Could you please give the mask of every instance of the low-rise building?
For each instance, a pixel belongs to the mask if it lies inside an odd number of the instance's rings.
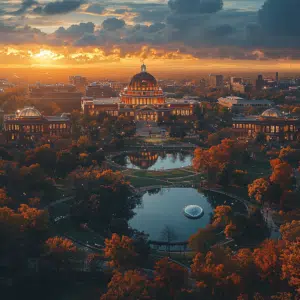
[[[280,142],[300,140],[300,119],[293,117],[285,115],[275,108],[271,108],[263,112],[261,115],[257,116],[235,117],[232,121],[233,125],[232,126],[233,131],[235,132],[237,136],[242,137],[254,138],[260,133],[265,134],[268,141],[276,141]]]
[[[218,99],[218,104],[222,106],[226,107],[234,112],[242,111],[251,108],[249,107],[257,108],[261,108],[265,109],[270,108],[273,104],[273,102],[269,100],[248,100],[240,97],[234,96],[230,96],[226,97],[222,97]]]
[[[26,107],[12,115],[4,115],[4,130],[7,142],[11,141],[32,140],[36,140],[41,137],[46,135],[53,136],[66,136],[70,135],[71,131],[71,123],[69,118],[64,115],[58,116],[43,116],[36,108],[32,107]]]

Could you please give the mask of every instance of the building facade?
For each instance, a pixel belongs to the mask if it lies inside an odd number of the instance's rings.
[[[249,109],[250,107],[255,108],[259,108],[266,109],[270,108],[273,104],[273,102],[269,100],[248,100],[240,97],[234,96],[229,96],[227,97],[222,97],[218,99],[218,104],[227,108],[234,112],[238,112]]]
[[[25,107],[25,108],[17,112],[13,115],[4,115],[4,128],[5,136],[7,141],[15,141],[30,140],[34,141],[41,137],[46,135],[53,136],[69,136],[71,133],[71,123],[68,117],[64,115],[60,116],[43,116],[38,110],[33,107]]]
[[[224,88],[224,77],[225,76],[221,75],[210,74],[209,77],[209,85],[211,88],[215,88],[220,89]]]
[[[195,106],[200,104],[197,101],[185,99],[166,99],[165,94],[155,78],[151,74],[146,71],[146,66],[142,64],[141,72],[133,76],[128,86],[124,88],[119,97],[115,97],[99,99],[92,97],[83,97],[81,102],[83,114],[96,115],[100,113],[106,113],[112,116],[117,117],[121,115],[125,116],[137,121],[149,121],[160,122],[169,120],[171,115],[184,119],[189,119],[194,117],[194,110]]]
[[[74,85],[58,84],[49,84],[51,85],[37,83],[36,85],[29,86],[29,98],[30,102],[34,104],[38,103],[47,102],[54,102],[60,107],[62,111],[71,112],[75,109],[80,109],[80,105],[81,101],[82,93],[78,91]]]
[[[283,115],[281,112],[274,108],[272,108],[265,111],[259,116],[253,116],[245,117],[233,118],[233,130],[237,136],[241,137],[245,137],[254,138],[260,133],[265,134],[267,141],[275,141],[279,142],[300,140],[300,119]]]
[[[110,85],[106,84],[98,84],[95,82],[86,87],[86,97],[99,98],[109,98],[115,96],[115,93]]]

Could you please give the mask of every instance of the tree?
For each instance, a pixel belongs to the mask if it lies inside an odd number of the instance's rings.
[[[214,210],[214,214],[213,218],[214,220],[212,225],[217,227],[220,226],[224,227],[228,225],[231,222],[232,218],[232,209],[230,206],[222,205],[221,206],[217,206]]]
[[[208,251],[210,247],[210,246],[214,244],[216,240],[216,234],[215,229],[216,228],[211,225],[207,225],[205,228],[201,228],[194,234],[190,236],[189,241],[189,247],[195,251],[204,253]]]
[[[257,201],[261,203],[263,203],[267,200],[268,192],[270,188],[270,184],[267,180],[263,178],[261,178],[254,180],[253,183],[248,185],[248,194],[250,198],[254,198]]]
[[[299,236],[298,236],[295,241],[287,243],[286,247],[282,252],[281,256],[282,266],[282,277],[283,279],[287,279],[290,286],[294,287],[298,293],[299,295],[300,293],[300,240]]]
[[[175,232],[171,227],[166,225],[162,231],[161,234],[161,238],[162,240],[167,242],[168,244],[167,246],[169,255],[170,257],[170,243],[176,240],[177,240],[177,236]]]
[[[90,139],[86,136],[80,136],[77,142],[77,146],[84,149],[88,147],[91,143]]]
[[[291,186],[293,182],[293,170],[291,166],[287,163],[283,162],[284,163],[281,163],[274,165],[272,174],[270,177],[270,181],[273,183],[280,185],[280,186],[283,191],[289,189]]]
[[[66,269],[70,267],[71,262],[72,258],[74,258],[77,252],[77,248],[71,240],[56,236],[55,237],[49,238],[45,243],[46,256],[49,260],[53,262],[56,267],[56,270],[59,271],[63,268],[64,269]]]
[[[204,256],[199,252],[194,258],[191,267],[192,276],[195,278],[197,287],[201,289],[201,293],[205,299],[212,296],[215,299],[234,299],[234,294],[237,298],[241,291],[241,277],[237,273],[233,271],[233,267],[230,255],[233,255],[225,249],[216,248],[211,250]]]
[[[24,219],[24,226],[25,226],[29,229],[34,229],[37,231],[44,231],[48,229],[49,221],[49,216],[47,211],[45,210],[41,210],[34,208],[32,208],[25,204],[21,204],[19,209],[18,210],[21,215]]]
[[[262,280],[266,280],[271,283],[276,284],[280,280],[279,276],[280,272],[280,252],[283,246],[282,242],[277,242],[273,240],[265,240],[259,248],[256,248],[253,252],[253,256],[254,262],[258,270],[259,275]]]
[[[35,148],[34,150],[30,150],[25,153],[25,164],[28,166],[36,164],[39,164],[42,169],[48,174],[52,174],[55,169],[56,161],[56,152],[52,149],[51,149],[49,144],[47,144],[40,147]]]
[[[188,274],[187,270],[180,266],[176,264],[169,261],[167,257],[156,262],[155,267],[155,283],[157,291],[158,298],[165,299],[174,299],[177,293],[181,291],[187,284],[188,278]]]
[[[100,299],[103,300],[133,300],[137,299],[144,300],[155,300],[155,294],[153,291],[152,285],[145,275],[141,274],[139,271],[133,270],[129,270],[123,274],[119,272],[115,272],[108,286],[108,290],[107,290],[106,294],[102,295]]]
[[[133,215],[133,211],[140,198],[132,195],[132,191],[128,183],[121,172],[114,172],[111,170],[103,170],[95,168],[82,168],[71,173],[70,178],[76,191],[76,198],[73,204],[71,213],[73,218],[78,220],[81,223],[88,223],[90,227],[96,230],[103,230],[103,228],[107,228],[114,219],[120,219],[129,220]]]
[[[227,238],[231,238],[235,236],[237,232],[237,226],[231,222],[227,225],[226,226],[224,230],[224,233],[226,237]]]
[[[197,148],[194,153],[193,165],[194,169],[198,172],[207,172],[209,181],[214,181],[217,179],[217,175],[223,172],[227,167],[227,173],[226,175],[230,177],[233,170],[234,165],[242,162],[244,158],[245,151],[245,145],[241,144],[237,144],[235,141],[228,139],[223,139],[220,145],[214,146],[207,150],[201,148]]]
[[[117,235],[119,234],[113,233],[111,239],[105,239],[105,247],[104,252],[106,257],[110,259],[110,265],[119,268],[123,267],[125,268],[129,268],[135,265],[135,260],[137,256],[137,254],[134,249],[134,241],[130,238],[126,236],[119,237],[121,236]]]
[[[61,151],[57,153],[57,159],[56,168],[56,172],[59,177],[64,177],[77,167],[77,159],[76,155],[69,151],[64,150],[66,151]]]
[[[287,148],[282,148],[280,151],[279,155],[279,159],[286,162],[290,164],[295,164],[299,162],[300,160],[300,153],[299,149],[294,149],[290,146],[285,147]]]
[[[299,238],[300,236],[300,220],[298,221],[294,220],[290,223],[286,223],[280,226],[280,232],[284,240],[289,241],[291,242],[296,240],[298,236]]]

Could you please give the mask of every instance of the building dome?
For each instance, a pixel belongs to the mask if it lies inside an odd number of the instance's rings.
[[[268,109],[261,114],[261,117],[266,118],[283,118],[284,116],[280,111],[274,108],[270,108],[272,109]]]
[[[157,82],[154,76],[153,77],[150,73],[146,72],[146,66],[143,64],[141,67],[141,72],[133,76],[131,80],[129,85],[129,89],[150,89],[156,87],[157,87]]]
[[[32,107],[25,107],[25,108],[21,110],[18,114],[18,117],[23,118],[40,118],[42,115],[41,114],[36,108]]]

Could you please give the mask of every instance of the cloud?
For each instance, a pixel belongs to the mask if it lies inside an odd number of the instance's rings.
[[[55,33],[54,33],[57,38],[80,38],[84,35],[87,34],[92,34],[94,33],[95,25],[94,23],[90,22],[87,23],[81,23],[77,25],[71,25],[69,28],[65,29],[64,27],[60,27],[57,31],[56,29]]]
[[[259,22],[263,29],[269,34],[275,36],[296,37],[300,37],[300,29],[298,20],[300,13],[300,5],[299,0],[266,0],[263,6],[259,11]]]
[[[64,14],[69,13],[76,10],[83,4],[87,1],[84,0],[64,0],[60,1],[50,2],[42,6],[40,6],[35,9],[34,8],[34,13],[38,14],[49,15],[53,15]]]
[[[2,23],[0,23],[0,43],[3,44],[25,44],[35,43],[33,44],[45,43],[47,38],[47,35],[39,30],[35,28],[33,28],[29,26],[19,27],[17,28],[13,26],[9,26]]]
[[[21,7],[17,10],[11,13],[13,15],[22,15],[24,13],[30,8],[34,6],[40,4],[37,1],[33,0],[23,0],[21,4]]]
[[[169,0],[168,4],[171,10],[175,12],[175,13],[186,14],[197,14],[214,13],[222,9],[223,7],[223,1],[221,0]]]
[[[85,12],[88,13],[94,14],[96,15],[100,15],[104,12],[105,8],[105,6],[101,4],[96,3],[92,3],[94,4],[90,4],[86,9]]]
[[[109,18],[105,20],[104,20],[102,24],[102,28],[105,30],[110,31],[114,31],[123,28],[125,25],[125,21],[120,19],[114,18]]]

